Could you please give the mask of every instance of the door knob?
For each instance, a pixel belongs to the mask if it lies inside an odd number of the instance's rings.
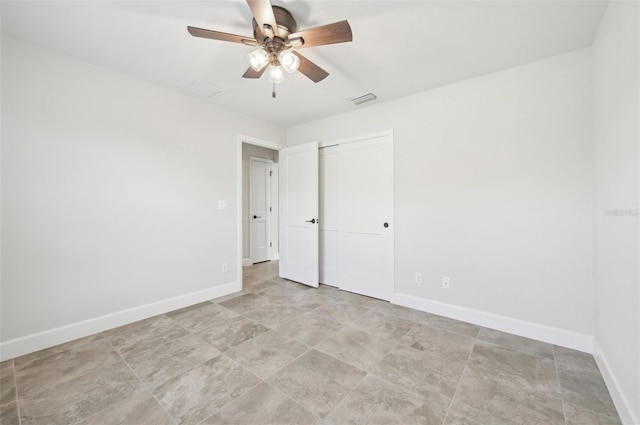
[[[317,223],[316,222],[316,220],[314,219],[309,220],[305,221],[313,224]]]
[[[388,226],[390,225],[386,222],[382,225],[386,228],[390,227]]]
[[[253,217],[254,219],[261,218],[260,216],[254,215]]]

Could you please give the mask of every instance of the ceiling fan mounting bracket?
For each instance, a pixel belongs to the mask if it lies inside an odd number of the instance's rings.
[[[277,24],[278,30],[277,37],[286,42],[288,39],[289,34],[295,33],[297,30],[297,23],[289,11],[283,7],[277,6],[272,6],[273,13]],[[260,42],[264,43],[271,38],[265,33],[264,29],[259,26],[255,18],[252,19],[254,38]]]

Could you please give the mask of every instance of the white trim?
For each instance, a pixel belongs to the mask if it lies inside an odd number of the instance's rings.
[[[279,259],[279,253],[272,253],[271,260],[272,261],[278,261]]]
[[[242,259],[242,266],[244,267],[253,265],[252,264],[251,259],[249,258],[244,258],[246,259]]]
[[[250,136],[239,134],[238,137],[238,141],[241,147],[242,142],[246,143],[271,149],[276,150],[280,150],[286,147],[285,145],[268,141]]]
[[[353,136],[336,140],[328,141],[323,141],[318,144],[319,148],[323,148],[342,144],[357,141],[362,141],[382,137],[389,136],[393,141],[393,129],[388,129],[381,131],[362,135],[358,136]]]
[[[392,303],[430,313],[470,323],[553,344],[589,353],[593,352],[593,337],[591,336],[509,317],[444,303],[400,293],[395,293],[391,301]]]
[[[237,292],[242,289],[240,282],[232,282],[223,285],[135,307],[44,331],[0,343],[0,360],[2,361],[50,347],[140,320]]]
[[[238,282],[240,282],[240,287],[242,290],[242,272],[243,258],[242,251],[243,247],[242,214],[242,144],[245,143],[265,147],[270,149],[279,150],[285,147],[284,145],[267,141],[250,136],[238,134],[237,138],[236,155],[236,166],[237,170],[236,175],[236,196],[237,224],[237,270]]]
[[[593,354],[599,369],[601,373],[623,424],[633,425],[634,424],[640,424],[640,418],[635,417],[630,401],[621,390],[617,380],[610,367],[596,339],[594,341]]]

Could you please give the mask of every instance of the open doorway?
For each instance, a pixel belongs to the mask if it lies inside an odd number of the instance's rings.
[[[237,149],[238,196],[237,200],[238,246],[238,280],[242,283],[242,267],[253,264],[251,256],[252,224],[254,215],[259,216],[263,214],[251,213],[251,163],[258,164],[268,164],[270,169],[262,169],[263,177],[262,182],[264,187],[268,177],[270,191],[269,198],[270,215],[268,228],[263,227],[261,231],[268,234],[269,251],[267,261],[273,261],[279,258],[278,200],[279,196],[278,181],[278,168],[279,150],[284,146],[274,143],[247,136],[239,135]],[[260,172],[259,165],[256,171]]]
[[[274,260],[278,259],[279,248],[278,235],[278,151],[264,147],[242,142],[242,190],[242,226],[243,230],[242,253],[243,266]]]

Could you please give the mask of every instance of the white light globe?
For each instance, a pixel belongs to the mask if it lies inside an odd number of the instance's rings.
[[[285,70],[289,73],[293,73],[297,70],[300,63],[300,58],[294,54],[291,50],[285,50],[279,53],[279,59],[280,63]]]

